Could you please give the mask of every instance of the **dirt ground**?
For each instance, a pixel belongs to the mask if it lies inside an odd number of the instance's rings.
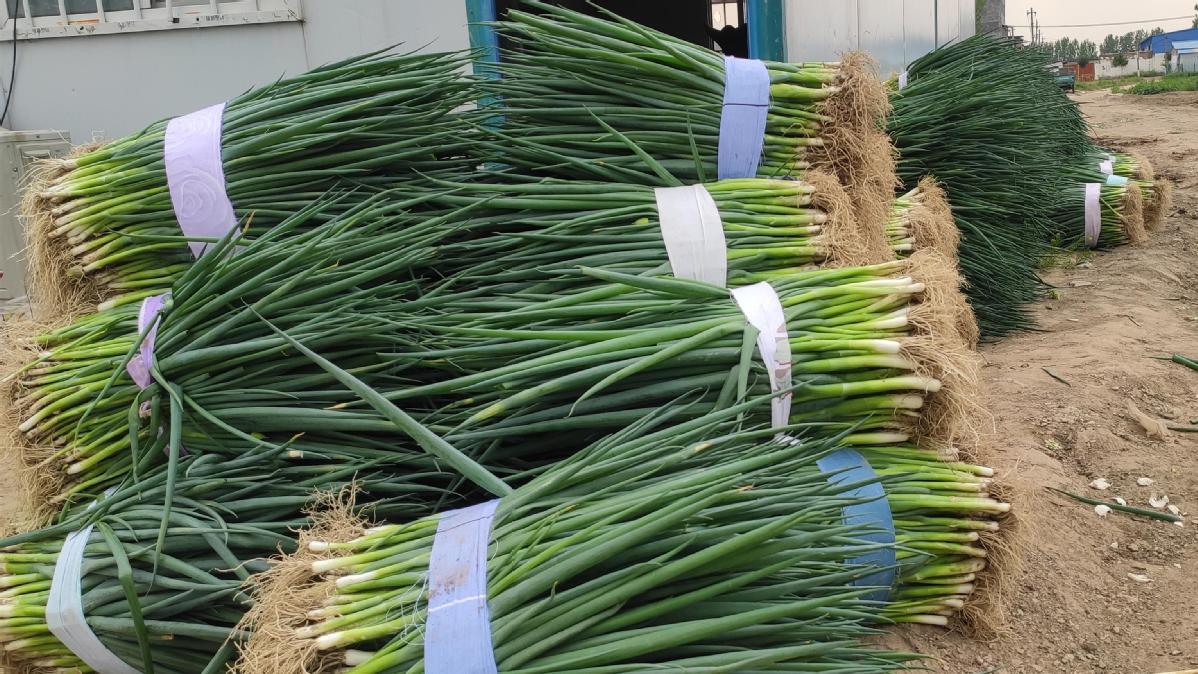
[[[1049,672],[1139,674],[1198,670],[1198,435],[1174,432],[1162,439],[1150,439],[1128,411],[1129,402],[1151,417],[1178,423],[1198,422],[1198,372],[1148,356],[1177,353],[1198,355],[1198,94],[1186,93],[1141,97],[1097,91],[1077,94],[1100,142],[1146,154],[1160,175],[1174,183],[1174,205],[1164,227],[1145,245],[1098,254],[1078,266],[1049,272],[1045,277],[1057,290],[1036,309],[1042,330],[983,347],[985,390],[996,430],[983,457],[1015,488],[1026,550],[1021,570],[1012,570],[1005,629],[991,641],[921,627],[903,630],[886,640],[888,644],[936,656],[931,669],[950,674]],[[1101,518],[1090,507],[1044,490],[1052,486],[1095,498],[1122,496],[1130,505],[1148,507],[1149,497],[1166,495],[1185,515],[1184,527],[1112,513]],[[1113,484],[1106,492],[1088,487],[1098,477]],[[1143,476],[1155,480],[1149,487],[1136,484]]]
[[[1144,153],[1175,187],[1174,206],[1165,225],[1146,245],[1099,254],[1077,267],[1054,270],[1045,276],[1058,290],[1038,308],[1041,330],[982,347],[987,398],[996,430],[984,457],[1016,491],[1026,552],[1022,570],[1012,570],[1006,629],[989,642],[934,628],[906,628],[886,638],[888,645],[932,655],[931,669],[948,674],[1059,672],[1063,673],[1150,674],[1198,669],[1198,434],[1173,433],[1162,439],[1150,439],[1128,413],[1129,401],[1152,417],[1184,423],[1198,419],[1198,372],[1148,356],[1175,353],[1198,355],[1198,94],[1168,94],[1150,97],[1116,96],[1103,91],[1077,95],[1102,142]],[[1089,507],[1045,491],[1049,485],[1096,497],[1122,496],[1129,504],[1147,507],[1150,495],[1165,495],[1186,515],[1184,527],[1113,514],[1101,518]],[[10,513],[19,494],[14,469],[0,463],[0,513]],[[1105,493],[1087,487],[1097,477],[1113,483]],[[1146,488],[1135,483],[1142,476],[1156,481]],[[1054,380],[1046,368],[1069,383]]]

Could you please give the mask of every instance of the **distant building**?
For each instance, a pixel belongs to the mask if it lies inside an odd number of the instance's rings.
[[[1149,55],[1137,52],[1122,55],[1127,63],[1123,65],[1115,65],[1115,61],[1118,54],[1102,54],[1096,62],[1095,75],[1096,79],[1105,79],[1145,73],[1159,73],[1165,71],[1165,54],[1161,53]]]
[[[1198,40],[1198,28],[1187,29],[1169,32],[1149,37],[1140,43],[1139,48],[1140,52],[1150,52],[1153,54],[1163,54],[1171,52],[1174,48],[1174,43],[1180,41],[1189,41]]]
[[[1174,40],[1172,43],[1172,57],[1173,69],[1179,72],[1198,73],[1198,39],[1190,40]]]

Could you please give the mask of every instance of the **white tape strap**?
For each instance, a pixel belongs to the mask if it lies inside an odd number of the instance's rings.
[[[86,623],[82,605],[82,565],[86,548],[94,525],[87,526],[68,535],[65,540],[55,565],[46,608],[45,619],[50,632],[60,640],[67,649],[99,674],[139,674],[138,670],[130,666],[106,648]],[[95,502],[88,509],[95,507]]]
[[[788,333],[782,304],[775,290],[766,281],[749,286],[733,289],[731,294],[749,323],[758,330],[757,344],[760,355],[768,373],[772,392],[788,391],[784,394],[772,398],[771,425],[775,428],[785,427],[789,422],[792,399],[792,360]]]
[[[1129,178],[1125,176],[1113,175],[1107,175],[1105,184],[1111,186],[1126,186],[1129,182]]]
[[[770,75],[763,61],[725,56],[725,83],[718,144],[717,167],[719,179],[756,177],[763,152],[770,98]]]
[[[171,119],[166,126],[164,145],[164,158],[168,187],[174,211],[184,237],[221,239],[238,225],[232,204],[227,194],[221,149],[223,115],[225,104],[221,103],[192,113]],[[188,244],[194,257],[200,257],[211,244],[203,241],[192,241]]]
[[[498,500],[446,513],[439,520],[430,558],[429,571],[428,607],[424,638],[424,671],[428,674],[497,674],[487,597],[487,555],[492,523]]]
[[[908,83],[909,74],[907,70],[903,70],[899,75],[898,80],[898,90],[901,91],[907,87]]]
[[[1092,250],[1097,247],[1101,230],[1102,220],[1100,199],[1102,183],[1085,183],[1085,208],[1084,212],[1085,230],[1085,245]]]
[[[1113,174],[1113,161],[1109,160],[1104,160],[1099,163],[1099,168],[1100,172],[1104,174],[1109,175]]]
[[[673,275],[678,278],[702,281],[722,287],[726,286],[728,262],[726,242],[721,218],[713,198],[703,185],[657,188],[655,194],[661,232]]]

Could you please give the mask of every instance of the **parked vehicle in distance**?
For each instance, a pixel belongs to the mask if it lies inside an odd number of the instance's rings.
[[[1069,68],[1059,68],[1056,73],[1056,80],[1059,87],[1065,91],[1072,92],[1076,92],[1076,76],[1074,71]]]

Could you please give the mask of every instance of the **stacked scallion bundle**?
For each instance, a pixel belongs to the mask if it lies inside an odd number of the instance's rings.
[[[140,390],[124,367],[139,351],[150,324],[138,326],[138,306],[123,306],[85,317],[46,336],[40,344],[44,351],[17,376],[18,400],[27,463],[35,466],[39,496],[51,504],[85,501],[139,473],[144,475],[166,463],[165,451],[235,457],[264,444],[287,447],[294,457],[390,470],[395,474],[442,480],[436,461],[407,440],[414,427],[398,428],[386,417],[341,410],[356,397],[274,332],[268,320],[370,381],[396,388],[411,384],[398,373],[388,372],[376,353],[410,348],[411,335],[394,329],[414,303],[420,270],[436,257],[434,243],[450,227],[436,217],[399,227],[388,203],[384,200],[365,203],[318,226],[309,225],[328,203],[317,203],[229,257],[236,240],[227,239],[185,271],[173,287],[152,339],[153,382]]]
[[[466,57],[452,54],[385,55],[376,53],[343,61],[242,94],[228,102],[224,110],[221,149],[225,188],[236,214],[251,235],[265,231],[341,179],[444,170],[460,166],[469,126],[453,111],[473,98],[471,87],[459,76]],[[68,159],[48,161],[26,193],[24,214],[28,222],[34,295],[57,314],[106,300],[114,304],[134,302],[167,289],[192,260],[172,206],[164,154],[165,120],[132,135],[95,148],[84,148]]]
[[[1081,249],[1090,248],[1105,249],[1143,241],[1146,237],[1143,218],[1143,202],[1139,185],[1132,180],[1122,184],[1110,183],[1095,177],[1097,199],[1091,204],[1087,204],[1087,183],[1079,183],[1065,188],[1053,220],[1057,228],[1057,237],[1053,242],[1070,249]],[[1087,223],[1087,210],[1096,208],[1098,227],[1097,233]]]
[[[180,459],[177,468],[145,474],[101,497],[90,510],[80,507],[63,514],[57,524],[0,540],[0,639],[8,665],[57,671],[92,671],[52,632],[46,616],[50,603],[62,607],[71,579],[54,569],[70,555],[62,552],[69,533],[94,525],[83,544],[79,601],[88,626],[108,651],[142,671],[180,672],[221,671],[235,652],[234,644],[249,636],[235,628],[250,602],[241,585],[252,573],[266,570],[265,557],[295,548],[294,530],[308,522],[303,513],[315,490],[334,491],[352,484],[377,517],[417,517],[430,512],[440,497],[428,479],[422,487],[409,487],[392,472],[361,461],[349,464],[298,459],[284,448],[261,446],[236,457],[197,454]],[[56,590],[64,600],[50,600],[54,583],[64,583]],[[446,474],[442,481],[447,488],[454,477]]]
[[[861,600],[876,569],[847,561],[878,546],[860,539],[869,527],[842,523],[842,508],[857,501],[816,465],[835,445],[768,439],[775,431],[737,431],[729,422],[740,409],[673,426],[643,421],[548,469],[499,502],[481,549],[489,645],[459,638],[443,646],[468,653],[492,649],[500,672],[550,673],[671,669],[682,671],[799,671],[882,672],[900,669],[909,656],[863,649],[856,640],[872,630],[864,623],[878,618],[876,605]],[[287,559],[263,577],[245,628],[253,632],[239,667],[248,674],[317,671],[400,672],[422,668],[426,645],[441,641],[426,623],[433,591],[453,582],[429,568],[439,520],[436,516],[368,529],[335,518],[304,538],[308,550]]]
[[[914,61],[908,69],[907,85],[891,97],[895,109],[887,127],[899,152],[898,174],[908,189],[925,175],[934,175],[946,190],[961,235],[960,266],[967,281],[966,291],[984,335],[995,337],[1030,326],[1031,318],[1024,306],[1039,298],[1042,287],[1036,271],[1055,231],[1045,204],[1058,204],[1071,180],[1059,170],[1061,165],[1086,161],[1092,147],[1081,112],[1057,87],[1040,51],[1020,48],[1010,40],[980,35],[946,46]]]
[[[1110,149],[1109,154],[1112,158],[1112,168],[1115,175],[1128,177],[1139,186],[1143,194],[1143,218],[1146,229],[1155,231],[1159,229],[1171,203],[1172,185],[1167,179],[1155,175],[1152,165],[1143,155]]]
[[[664,219],[672,217],[674,226],[686,231],[694,229],[695,210],[684,210],[663,214],[657,189],[642,185],[605,182],[538,180],[510,173],[480,174],[463,182],[437,181],[394,188],[409,201],[421,201],[425,208],[462,208],[458,230],[472,233],[445,253],[455,259],[438,267],[443,273],[462,268],[467,273],[454,280],[456,287],[486,286],[511,280],[528,282],[549,270],[591,265],[634,274],[653,272],[669,261],[662,231]],[[887,256],[880,230],[861,226],[853,214],[851,199],[834,178],[819,171],[809,171],[799,180],[752,178],[716,181],[701,184],[717,210],[731,269],[740,272],[762,272],[818,264],[840,266],[871,263]],[[458,259],[480,260],[476,267],[457,264]],[[701,197],[688,198],[688,207]]]
[[[942,188],[930,176],[922,178],[916,186],[903,195],[896,197],[891,206],[891,214],[884,228],[888,242],[898,257],[908,257],[915,251],[929,249],[935,250],[950,260],[956,261],[959,252],[960,234],[953,219],[951,208]]]
[[[502,77],[481,83],[496,100],[488,111],[498,121],[489,142],[479,144],[483,160],[496,161],[542,175],[656,185],[673,181],[704,182],[716,179],[725,86],[725,63],[721,54],[612,15],[604,19],[533,0],[522,3],[536,12],[510,10],[499,28],[514,47],[497,68]],[[852,194],[861,221],[880,227],[895,183],[892,151],[887,138],[877,130],[889,108],[884,86],[874,77],[870,60],[862,54],[848,54],[841,63],[764,63],[769,77],[769,105],[758,177],[795,176],[814,166],[835,174]]]

